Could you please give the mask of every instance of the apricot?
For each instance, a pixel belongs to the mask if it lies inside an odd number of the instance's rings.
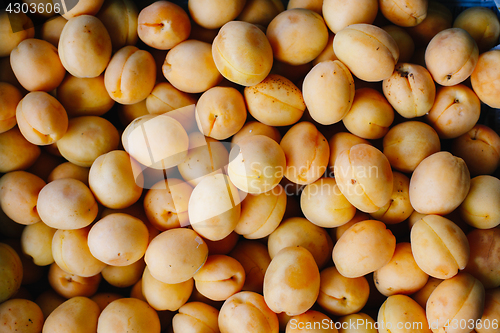
[[[176,284],[170,284],[164,283],[154,278],[147,267],[146,268],[142,277],[142,292],[149,305],[158,311],[168,310],[171,311],[176,311],[187,302],[192,292],[194,283],[192,279]]]
[[[397,244],[392,258],[390,262],[381,268],[375,271],[373,276],[375,283],[375,285],[379,292],[386,296],[401,294],[410,295],[424,287],[428,279],[428,275],[421,270],[415,261],[412,253],[411,244],[406,242],[402,242]]]
[[[406,63],[400,63],[396,65],[394,72],[391,77],[383,81],[383,89],[384,95],[395,110],[401,115],[406,118],[411,118],[423,116],[431,109],[434,103],[436,95],[436,90],[434,82],[429,72],[422,66]]]
[[[236,226],[240,217],[241,207],[237,188],[233,185],[228,176],[221,174],[205,177],[194,189],[189,200],[188,211],[189,218],[191,225],[195,231],[205,238],[215,241],[224,238],[232,232]]]
[[[183,162],[178,165],[178,169],[183,179],[191,185],[195,186],[199,184],[203,178],[209,175],[214,175],[222,172],[229,162],[229,152],[227,151],[228,143],[222,142],[205,136],[199,132],[194,132],[189,135],[189,150],[187,155]]]
[[[64,77],[66,72],[58,55],[58,51],[55,46],[46,41],[39,39],[30,38],[26,39],[19,43],[15,49],[13,49],[10,55],[10,60],[13,72],[21,85],[28,91],[50,91],[56,88],[60,84]]]
[[[4,243],[0,243],[0,253],[2,254],[0,257],[1,278],[0,281],[0,301],[3,302],[10,298],[18,291],[21,286],[22,281],[23,277],[23,268],[21,260],[18,253],[10,246]]]
[[[394,120],[394,111],[386,98],[379,92],[371,88],[361,88],[356,90],[351,107],[342,119],[343,123],[349,132],[364,139],[381,139],[388,131],[390,126]]]
[[[142,290],[142,279],[141,277],[132,287],[130,293],[130,297],[133,298],[139,299],[145,302],[147,302],[147,301],[144,296]]]
[[[276,15],[285,10],[284,6],[282,2],[278,0],[246,0],[246,3],[241,12],[235,20],[244,21],[250,23],[267,27],[268,25]]]
[[[352,74],[364,81],[373,82],[381,81],[390,77],[399,58],[399,51],[398,46],[394,39],[383,29],[370,24],[362,23],[358,23],[347,26],[336,33],[333,43],[334,51],[339,60],[343,62],[348,67]]]
[[[355,90],[354,85],[354,81],[348,68],[336,59],[335,61],[324,61],[314,67],[307,75],[304,79],[303,88],[304,101],[312,118],[317,122],[323,125],[330,125],[341,121],[348,113],[353,103]]]
[[[287,10],[289,9],[298,8],[303,8],[311,10],[321,15],[322,15],[322,8],[323,0],[290,0],[292,1],[288,1]]]
[[[103,154],[94,161],[90,169],[88,179],[90,189],[99,202],[108,208],[117,209],[125,208],[138,201],[142,193],[144,182],[138,163],[129,156],[125,151],[119,150],[115,150],[108,153]]]
[[[347,150],[353,147],[354,145],[363,143],[366,144],[370,144],[368,141],[353,134],[348,132],[338,132],[331,137],[329,141],[330,152],[329,167],[331,173],[333,173],[334,169],[335,162],[337,158],[343,150]]]
[[[399,63],[406,63],[410,62],[414,54],[415,48],[415,44],[412,38],[407,31],[403,28],[399,26],[395,25],[390,25],[382,27],[382,28],[391,35],[396,42],[398,46],[400,52]]]
[[[470,189],[465,199],[459,207],[458,209],[461,216],[467,224],[480,229],[488,229],[493,228],[500,224],[500,215],[494,202],[500,200],[500,179],[487,175],[479,176],[471,179],[471,184]]]
[[[133,120],[139,117],[149,114],[146,104],[146,100],[133,104],[129,105],[125,105],[119,104],[117,106],[118,116],[121,124],[125,127],[129,125]]]
[[[390,129],[384,137],[383,142],[383,152],[389,161],[392,167],[402,172],[408,173],[413,172],[420,162],[429,156],[440,151],[441,145],[438,134],[431,126],[419,121],[407,121],[396,125]]]
[[[48,290],[43,292],[35,299],[35,303],[39,305],[39,306],[42,311],[45,320],[50,314],[50,313],[67,300],[67,299],[63,297],[58,294],[53,290]]]
[[[43,187],[38,195],[37,204],[37,209],[41,219],[44,223],[53,228],[66,230],[83,228],[91,224],[97,216],[98,212],[98,208],[97,203],[91,191],[85,184],[78,180],[70,178],[62,178],[51,182]]]
[[[31,167],[26,170],[29,172],[31,172],[43,179],[48,181],[48,177],[52,170],[56,167],[61,163],[64,162],[59,155],[57,156],[50,153],[48,151],[42,150],[42,152],[38,158],[35,162]]]
[[[444,215],[450,213],[458,207],[466,197],[470,187],[470,174],[464,161],[460,158],[454,156],[448,152],[442,151],[433,154],[427,157],[418,164],[413,173],[410,180],[410,188],[409,192],[411,204],[417,212],[425,214],[439,214]]]
[[[19,43],[28,38],[33,38],[35,34],[33,23],[27,15],[21,12],[19,13],[9,13],[5,12],[0,13],[0,35],[2,35],[2,44],[0,48],[0,57],[5,57],[9,56],[12,50],[16,48]]]
[[[189,199],[192,192],[192,187],[188,184],[178,179],[172,178],[165,180],[161,180],[155,184],[149,189],[144,198],[144,207],[145,213],[150,223],[157,229],[162,231],[179,227],[184,226],[188,224],[188,215],[187,211]]]
[[[497,69],[497,65],[500,61],[500,50],[492,50],[483,53],[479,56],[477,64],[471,75],[471,85],[478,98],[484,103],[493,108],[500,107],[500,101],[498,96],[498,92],[500,88],[499,82],[500,73]]]
[[[58,52],[61,62],[64,67],[71,75],[82,78],[86,78],[96,77],[103,73],[111,59],[112,47],[110,36],[102,22],[96,17],[89,15],[82,15],[69,19],[66,14],[68,21],[65,25],[61,33],[58,46]],[[83,3],[91,1],[82,1],[79,4]],[[102,4],[102,1],[95,2]]]
[[[14,86],[6,82],[0,82],[0,133],[3,133],[9,130],[15,126],[17,122],[16,119],[16,107],[23,97],[20,91]]]
[[[219,313],[218,322],[220,333],[229,333],[238,330],[244,332],[267,333],[279,333],[279,323],[276,313],[270,309],[262,295],[252,292],[246,291],[242,291],[228,298],[222,306]]]
[[[173,48],[168,52],[163,65],[162,70],[165,77],[172,85],[183,92],[192,93],[201,93],[217,85],[222,80],[222,76],[217,69],[215,60],[215,56],[212,56],[212,46],[208,43],[195,40],[186,40]]]
[[[367,220],[356,223],[350,228],[346,230],[334,246],[332,257],[338,272],[345,277],[354,278],[362,276],[375,271],[389,263],[394,253],[396,246],[396,241],[391,231],[387,229],[384,223],[374,220]]]
[[[236,88],[226,87],[213,87],[204,92],[200,97],[196,105],[196,120],[198,128],[204,135],[219,140],[225,140],[239,131],[245,123],[247,116],[245,101],[242,94]]]
[[[336,316],[342,316],[356,313],[362,309],[368,300],[370,289],[367,279],[363,276],[355,278],[348,278],[341,275],[335,267],[329,267],[320,272],[320,293],[317,302],[326,312]]]
[[[208,239],[203,239],[207,244],[209,251],[209,255],[227,255],[235,247],[238,242],[240,237],[236,232],[229,233],[229,235],[222,239],[217,241],[213,241]]]
[[[63,29],[68,20],[63,17],[64,16],[59,16],[46,21],[41,27],[40,36],[41,39],[46,41],[52,44],[53,46],[58,47],[60,36]]]
[[[52,239],[52,252],[55,262],[65,272],[83,277],[91,277],[100,273],[105,268],[106,264],[95,258],[89,248],[88,241],[89,234],[91,227],[86,227],[81,229],[71,230],[57,230]]]
[[[248,239],[257,239],[266,237],[274,231],[281,222],[285,213],[287,201],[287,195],[283,188],[279,184],[272,190],[264,193],[256,194],[248,194],[241,203],[241,211],[240,218],[235,228],[235,232],[241,235]]]
[[[492,129],[484,125],[476,124],[473,129],[452,141],[451,152],[464,160],[472,176],[484,174],[491,174],[496,170],[500,163],[500,136]]]
[[[99,307],[101,311],[108,305],[113,301],[117,299],[123,298],[124,297],[120,295],[115,293],[109,293],[101,292],[92,296],[90,299],[94,301]]]
[[[393,191],[393,174],[388,160],[382,152],[370,145],[364,144],[358,144],[347,150],[342,151],[335,161],[334,172],[337,184],[342,193],[353,206],[362,211],[368,213],[374,213],[389,202]]]
[[[105,86],[104,75],[101,75],[94,78],[78,78],[68,74],[62,82],[57,88],[56,93],[58,101],[62,104],[64,108],[70,117],[85,116],[93,115],[94,116],[100,116],[104,114],[114,106],[115,102],[109,95]]]
[[[429,297],[437,286],[443,281],[442,279],[438,279],[433,277],[429,277],[426,284],[418,291],[412,295],[411,296],[421,307],[425,309],[427,301]]]
[[[334,240],[335,242],[339,240],[342,235],[352,226],[357,223],[363,221],[368,220],[370,219],[370,215],[366,213],[356,210],[356,212],[353,218],[346,223],[340,226],[333,229],[330,229],[330,234]]]
[[[88,182],[89,168],[81,167],[77,165],[70,162],[65,162],[56,166],[50,173],[47,178],[47,183],[58,179],[67,178],[72,178],[80,181],[88,186]]]
[[[4,174],[0,179],[0,206],[3,212],[11,219],[20,224],[28,225],[36,223],[41,220],[37,208],[37,200],[39,193],[46,184],[41,178],[31,173],[23,171],[15,171]]]
[[[31,257],[36,265],[41,266],[51,265],[54,261],[52,254],[52,239],[57,229],[52,228],[41,222],[36,223],[25,227],[21,236],[21,244],[23,253]]]
[[[117,333],[124,329],[132,332],[143,333],[158,333],[161,331],[159,318],[157,312],[145,302],[134,298],[121,298],[110,303],[101,313],[98,320],[97,333]]]
[[[114,51],[118,50],[124,46],[129,45],[135,45],[138,40],[138,10],[134,2],[130,0],[113,0],[104,2],[96,17],[99,18],[106,28],[111,38],[113,52]]]
[[[224,255],[210,255],[204,265],[194,276],[195,285],[197,290],[206,297],[212,300],[219,301],[223,301],[242,290],[245,280],[245,271],[242,265],[234,258]]]
[[[245,273],[245,281],[242,290],[251,291],[258,293],[262,293],[263,289],[263,284],[265,273],[271,261],[266,245],[256,241],[248,241],[244,240],[239,242],[229,254],[230,256],[234,258],[243,266]]]
[[[54,262],[50,267],[48,274],[48,281],[53,290],[65,298],[70,298],[79,296],[90,297],[96,293],[99,287],[102,278],[100,274],[88,277],[84,277],[77,275],[68,273],[63,270]]]
[[[478,7],[474,7],[468,8],[461,12],[455,19],[453,23],[453,28],[461,28],[467,31],[473,38],[476,42],[480,53],[487,51],[497,45],[500,34],[500,24],[499,20],[493,11],[489,8],[476,6]]]
[[[416,26],[422,22],[426,18],[427,14],[427,10],[428,4],[427,0],[418,0],[414,1],[404,0],[382,0],[379,5],[380,11],[384,16],[386,18],[393,23],[399,26],[407,27]]]
[[[301,197],[300,204],[302,211],[307,219],[316,225],[321,227],[328,228],[337,227],[346,223],[354,217],[356,209],[345,197],[340,191],[334,178],[320,178],[320,179],[306,186],[301,193]]]
[[[415,261],[420,269],[430,276],[441,279],[448,279],[454,276],[461,270],[465,268],[470,256],[470,250],[469,243],[463,231],[453,222],[439,215],[427,215],[414,224],[411,230],[411,248]]]
[[[57,99],[45,92],[41,91],[35,91],[27,94],[18,104],[16,110],[16,118],[19,129],[25,138],[31,143],[38,145],[49,145],[61,139],[65,134],[68,128],[68,116],[65,109]]]
[[[498,240],[500,237],[500,228],[498,227],[488,229],[475,229],[466,236],[470,246],[470,257],[464,271],[472,275],[480,281],[486,289],[495,288],[500,287],[500,282],[498,264],[498,253],[500,252],[500,248],[498,245]]]
[[[130,215],[122,213],[114,213],[106,216],[95,223],[89,231],[87,243],[90,251],[95,258],[109,265],[124,266],[131,264],[139,260],[144,254],[148,245],[148,230],[142,221]]]
[[[162,115],[150,115],[142,116],[133,120],[127,127],[122,135],[122,143],[125,150],[132,157],[144,166],[155,169],[166,169],[180,164],[186,157],[189,145],[189,139],[187,134],[181,123],[168,115],[160,114]]]
[[[190,0],[188,3],[189,12],[193,20],[199,25],[208,29],[215,29],[221,27],[228,22],[236,19],[243,9],[246,3],[246,0],[238,0],[234,1],[224,0],[220,0],[208,2],[201,0]]]
[[[172,325],[173,333],[189,332],[198,333],[210,332],[209,330],[215,332],[219,332],[218,323],[218,318],[219,312],[216,308],[201,302],[190,302],[185,304],[179,309],[177,314],[172,319]]]
[[[374,218],[388,224],[394,224],[402,222],[408,218],[414,211],[409,199],[409,185],[410,179],[404,174],[397,172],[393,172],[393,193],[388,203],[377,211],[369,214]]]
[[[464,30],[460,28],[450,28],[440,32],[434,36],[427,46],[425,53],[425,63],[435,82],[443,86],[452,86],[461,83],[471,75],[477,63],[479,53],[477,44],[471,36]]]
[[[46,319],[43,325],[42,333],[46,333],[50,332],[59,333],[71,331],[81,332],[82,333],[96,331],[97,329],[98,318],[101,311],[97,303],[86,297],[77,296],[79,297],[72,297],[57,307]]]
[[[425,311],[419,304],[409,297],[405,295],[392,295],[394,296],[389,296],[379,309],[377,321],[384,324],[379,330],[380,333],[387,333],[392,332],[396,333],[403,332],[424,332],[429,333],[431,332],[430,325],[427,320]]]
[[[432,1],[428,1],[427,15],[421,23],[415,26],[405,28],[414,41],[417,47],[422,46],[426,46],[436,34],[446,29],[452,28],[453,18],[452,12],[443,4],[439,2],[430,0]]]
[[[33,299],[31,293],[22,286],[26,285],[40,283],[42,278],[44,275],[44,269],[33,262],[32,258],[27,255],[23,253],[23,250],[19,239],[5,239],[5,244],[11,246],[14,251],[18,254],[21,261],[21,266],[23,271],[22,274],[21,288],[11,297],[12,299],[16,298]]]
[[[156,84],[149,96],[146,99],[146,103],[147,111],[151,114],[159,114],[172,111],[178,109],[195,104],[196,100],[193,96],[187,93],[180,91],[171,84],[167,82],[161,82]],[[188,128],[188,124],[183,124],[184,128]],[[189,119],[192,123],[194,116],[193,119]]]
[[[2,330],[7,331],[15,332],[30,333],[41,332],[43,327],[44,317],[40,307],[35,302],[25,299],[11,299],[0,304],[0,320],[2,323]]]
[[[119,136],[118,131],[111,122],[103,118],[96,116],[84,116],[71,119],[68,124],[68,129],[63,137],[57,141],[57,147],[62,156],[70,162],[83,167],[90,167],[98,156],[116,149],[119,142]]]
[[[239,189],[248,193],[257,194],[266,192],[276,187],[281,180],[283,176],[286,165],[285,153],[282,148],[277,142],[266,136],[258,135],[253,135],[241,141],[231,150],[229,158],[230,161],[228,165],[227,171],[232,183]]]
[[[337,33],[349,25],[362,23],[371,24],[375,21],[379,8],[378,1],[370,0],[361,0],[345,2],[337,0],[323,0],[322,11],[325,21],[331,31],[336,34]]]
[[[436,131],[441,138],[446,139],[455,138],[468,132],[475,126],[479,118],[480,112],[480,102],[478,98],[472,90],[464,85],[459,84],[454,86],[438,88],[435,101],[432,107],[426,116],[426,120]]]
[[[191,30],[191,24],[187,13],[179,6],[173,2],[165,1],[157,1],[141,10],[137,19],[138,23],[137,32],[140,39],[147,45],[156,49],[165,50],[171,49],[188,38]]]
[[[265,34],[256,26],[250,23],[238,21],[231,21],[223,25],[214,40],[212,46],[212,51],[213,59],[218,70],[225,78],[232,82],[245,86],[251,86],[259,83],[266,78],[271,70],[273,62],[273,50]]]
[[[333,44],[334,34],[330,33],[329,34],[328,40],[327,44],[321,53],[313,60],[312,65],[315,66],[319,63],[325,61],[329,61],[329,60],[333,61],[338,60],[338,59],[335,54],[333,48]]]
[[[14,127],[9,130],[0,134],[0,172],[5,173],[12,171],[23,170],[27,169],[34,164],[37,159],[40,155],[41,151],[39,147],[27,141],[20,131],[18,127]]]
[[[485,292],[483,285],[477,279],[466,273],[459,273],[459,274],[440,283],[432,293],[427,301],[426,310],[427,321],[432,324],[433,332],[437,332],[444,329],[451,333],[471,332],[469,324],[466,327],[453,324],[458,322],[475,323],[482,315],[484,306]],[[449,327],[444,328],[447,322]]]
[[[151,241],[146,251],[145,260],[152,276],[156,279],[162,282],[171,284],[180,283],[189,280],[202,267],[206,260],[208,255],[208,249],[206,244],[200,236],[194,231],[190,229],[181,228],[177,228],[162,232]]]
[[[272,260],[267,270],[264,278],[263,293],[265,301],[269,308],[276,313],[285,312],[289,315],[298,315],[310,309],[314,304],[319,294],[320,286],[320,274],[314,258],[310,252],[301,246],[284,247]],[[308,281],[307,285],[302,281]]]
[[[325,266],[330,257],[333,246],[333,242],[327,232],[322,228],[315,225],[304,218],[300,217],[295,217],[284,220],[275,231],[269,235],[268,242],[268,249],[271,259],[274,259],[282,249],[289,247],[295,247],[299,246],[309,251],[314,258],[318,267],[321,268]]]
[[[134,104],[148,97],[155,85],[156,79],[156,65],[151,54],[145,50],[141,50],[134,46],[125,46],[113,55],[108,65],[104,74],[104,84],[109,95],[112,99],[121,104]]]
[[[102,278],[107,281],[110,285],[121,288],[124,288],[132,286],[140,280],[143,274],[146,265],[143,259],[141,259],[132,264],[125,266],[113,266],[109,265],[104,268],[101,272]]]
[[[328,29],[321,15],[308,9],[298,8],[293,8],[282,12],[275,17],[270,23],[266,31],[266,35],[273,50],[274,59],[292,65],[298,65],[305,64],[313,60],[322,52],[328,41]]]
[[[325,171],[328,163],[329,155],[329,148],[327,140],[312,123],[304,121],[297,124],[290,128],[283,137],[280,144],[285,154],[287,164],[284,175],[287,179],[297,184],[309,184],[319,179]]]
[[[500,306],[499,308],[500,300],[500,289],[496,288],[496,289],[488,291],[485,296],[484,310],[480,322],[482,324],[477,323],[475,326],[475,331],[478,333],[494,333],[497,329],[493,328],[493,323],[495,323],[495,319],[500,316]]]
[[[8,83],[14,86],[22,92],[23,94],[27,92],[18,81],[14,73],[10,64],[10,57],[2,57],[4,58],[0,58],[0,80],[2,80],[2,82]]]
[[[264,135],[269,137],[275,141],[279,143],[281,140],[281,135],[279,131],[275,127],[267,125],[257,121],[249,121],[232,137],[231,142],[233,144],[238,144],[238,142],[248,136],[255,135]]]
[[[273,126],[284,126],[291,125],[297,122],[302,116],[306,107],[302,94],[298,88],[288,79],[278,74],[270,74],[258,84],[244,88],[244,94],[245,100],[250,114],[259,121],[266,125]]]

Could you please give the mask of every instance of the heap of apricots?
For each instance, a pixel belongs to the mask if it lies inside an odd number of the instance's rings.
[[[500,135],[485,124],[500,103],[500,50],[494,50],[500,35],[499,14],[487,7],[472,7],[458,13],[435,0],[289,0],[223,0],[153,1],[140,7],[131,0],[80,0],[74,7],[59,13],[2,12],[0,21],[0,332],[49,333],[216,333],[371,332],[500,333],[500,180],[495,175],[500,165]],[[49,8],[45,0],[29,0],[27,8]],[[32,17],[46,21],[33,27]]]

